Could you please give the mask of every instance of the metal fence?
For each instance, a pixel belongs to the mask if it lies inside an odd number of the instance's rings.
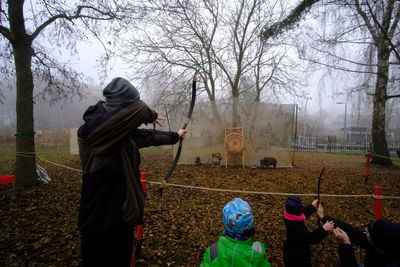
[[[372,148],[371,140],[366,139],[362,140],[354,140],[350,141],[336,136],[325,136],[309,137],[299,136],[293,139],[292,143],[292,147],[295,151],[310,152],[342,153],[351,154],[365,154],[367,150]],[[388,147],[391,155],[393,156],[397,155],[395,151],[400,151],[400,140],[388,140]]]

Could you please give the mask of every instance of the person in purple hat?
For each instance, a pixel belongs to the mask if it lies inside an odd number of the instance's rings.
[[[334,230],[334,222],[328,221],[323,225],[312,231],[308,231],[307,227],[305,226],[304,221],[310,217],[314,212],[318,210],[317,214],[320,218],[324,218],[324,209],[317,199],[307,206],[303,207],[301,199],[296,196],[290,196],[285,200],[284,219],[286,230],[286,238],[284,242],[283,249],[284,263],[286,267],[295,266],[311,266],[311,255],[310,244],[316,244],[322,241],[327,236],[328,232]]]

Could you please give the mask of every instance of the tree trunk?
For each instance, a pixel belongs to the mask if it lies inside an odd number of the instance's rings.
[[[239,99],[239,95],[238,82],[235,82],[234,86],[232,86],[232,127],[238,127],[239,122],[238,109]]]
[[[382,41],[378,46],[378,59],[377,76],[375,92],[373,99],[372,135],[373,151],[372,163],[382,165],[388,166],[393,165],[390,156],[386,139],[385,124],[386,126],[386,110],[387,92],[389,69],[389,59],[390,51],[386,41]]]
[[[237,90],[233,90],[232,105],[232,127],[239,127],[243,126],[239,124],[238,105],[239,104],[238,89]],[[240,154],[238,153],[232,153],[229,159],[232,166],[239,166],[241,165]]]
[[[204,81],[205,90],[207,94],[210,101],[212,113],[217,125],[221,125],[222,123],[222,119],[219,111],[216,104],[215,95],[215,83],[213,79],[214,78],[211,78],[207,80],[205,77],[208,77],[206,76],[204,77],[202,77]],[[209,81],[210,85],[208,83]]]
[[[9,1],[10,27],[13,37],[12,43],[15,66],[17,91],[16,100],[16,114],[17,118],[16,135],[16,150],[15,173],[15,185],[27,187],[38,185],[38,177],[36,171],[35,148],[34,138],[33,111],[33,79],[31,67],[32,53],[31,40],[30,36],[26,34],[23,13],[23,1]]]
[[[218,125],[222,125],[223,122],[219,111],[217,107],[216,102],[215,100],[210,100],[212,110],[213,114],[213,116],[217,124]]]
[[[15,170],[16,186],[24,186],[26,187],[38,185],[38,177],[36,171],[35,149],[34,136],[33,111],[33,78],[31,70],[31,57],[27,48],[14,48],[17,82],[16,113],[17,117],[16,142],[16,157]]]

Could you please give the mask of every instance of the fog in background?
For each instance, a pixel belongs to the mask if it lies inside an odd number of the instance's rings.
[[[34,110],[35,130],[38,134],[38,130],[55,132],[66,128],[75,127],[79,127],[83,122],[82,117],[85,110],[91,105],[93,105],[103,98],[99,89],[92,86],[89,86],[83,93],[83,97],[74,96],[62,102],[55,103],[51,103],[46,99],[44,99],[39,96],[35,98]],[[15,109],[16,101],[15,96],[16,90],[5,89],[4,92],[6,97],[5,98],[0,106],[0,135],[13,136],[15,132],[16,118]],[[40,84],[34,89],[40,92]]]
[[[275,157],[278,161],[278,167],[287,167],[292,166],[292,159],[291,144],[294,131],[294,117],[295,105],[283,105],[259,103],[251,103],[239,100],[239,119],[238,124],[241,128],[239,129],[230,127],[231,115],[231,105],[225,101],[219,100],[217,106],[222,118],[219,123],[214,119],[209,102],[198,101],[192,119],[187,128],[188,133],[185,139],[185,148],[182,152],[180,159],[180,163],[187,164],[193,164],[198,156],[202,163],[211,164],[213,153],[220,153],[223,157],[223,161],[227,160],[227,164],[252,166],[260,164],[259,160],[264,157]],[[185,121],[188,105],[165,105],[165,113],[170,120],[169,126],[173,129],[178,129]],[[237,134],[244,137],[244,154],[240,156],[239,163],[236,162],[237,158],[231,153],[225,154],[225,138]],[[173,149],[178,149],[175,145]]]
[[[82,97],[75,96],[62,102],[50,103],[38,96],[41,90],[40,83],[35,85],[35,92],[37,96],[35,100],[35,130],[53,129],[53,130],[80,126],[83,122],[82,117],[85,109],[103,99],[102,90],[111,79],[118,76],[126,78],[126,69],[122,67],[114,67],[105,81],[98,80],[96,72],[96,51],[87,47],[83,50],[80,60],[72,61],[75,67],[92,78],[93,82],[85,90]],[[308,78],[308,85],[304,87],[309,94],[309,100],[297,103],[280,103],[297,105],[297,135],[315,136],[319,135],[322,129],[335,129],[339,131],[344,126],[345,104],[345,96],[334,96],[333,89],[334,84],[325,84],[324,89],[320,91],[321,77],[317,74]],[[0,135],[13,136],[15,132],[15,90],[6,89],[2,90],[5,97],[0,107]],[[364,103],[359,106],[351,102],[347,102],[346,119],[347,127],[363,127],[370,128],[371,122],[371,107]],[[391,100],[388,105],[388,123],[387,128],[396,132],[396,136],[400,136],[399,100]],[[152,99],[160,81],[156,83],[147,83],[146,88],[138,88],[141,92],[141,97],[161,115],[166,116],[165,107],[161,104],[156,105]],[[177,130],[179,126],[173,123],[170,113],[169,117],[171,130]],[[166,121],[163,130],[168,130]],[[200,95],[197,99],[206,99]],[[190,89],[190,81],[186,85]],[[267,118],[268,114],[260,114]],[[185,114],[186,110],[180,110]]]
[[[321,134],[323,129],[335,129],[340,131],[346,122],[347,127],[371,127],[371,121],[372,105],[371,101],[362,102],[356,97],[347,98],[346,95],[336,93],[353,87],[359,82],[346,76],[341,80],[326,76],[322,70],[313,71],[303,73],[304,84],[300,85],[307,94],[306,98],[295,102],[288,97],[282,96],[283,101],[273,104],[282,104],[297,105],[297,135],[315,136]],[[104,52],[101,44],[95,41],[88,41],[87,43],[81,44],[77,48],[79,52],[78,56],[70,57],[66,52],[65,61],[73,68],[85,74],[92,81],[83,93],[83,97],[74,96],[62,102],[51,103],[39,97],[35,101],[34,112],[35,130],[44,129],[59,129],[73,127],[79,127],[82,123],[82,116],[87,107],[102,99],[102,90],[107,83],[117,76],[128,78],[132,70],[118,58],[111,59],[106,79],[99,78],[98,59]],[[4,96],[3,102],[0,106],[0,134],[10,136],[15,133],[15,91],[3,87],[1,91]],[[140,87],[142,83],[130,79],[135,86],[139,87],[143,99],[158,112],[162,115],[166,115],[164,106],[155,100],[157,86],[162,86],[162,77],[158,82],[146,83],[146,87]],[[387,128],[395,132],[396,136],[400,136],[400,99],[390,99],[387,106]],[[41,90],[40,82],[35,82],[35,95],[39,94]],[[308,17],[302,25],[308,24],[319,27]],[[171,130],[177,130],[180,126],[172,124],[173,117],[170,124]],[[203,100],[207,98],[204,93],[197,97]],[[306,64],[303,60],[297,59],[300,64]],[[190,90],[190,83],[188,78],[187,86]],[[269,114],[260,114],[266,118]],[[162,129],[166,129],[167,121]],[[202,80],[198,83],[201,87]],[[185,110],[180,111],[185,114]]]

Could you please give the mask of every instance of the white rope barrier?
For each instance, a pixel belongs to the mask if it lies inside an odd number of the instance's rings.
[[[187,185],[174,184],[170,183],[165,183],[166,186],[178,187],[183,188],[203,190],[209,191],[226,192],[236,193],[249,194],[267,195],[286,196],[294,196],[292,195],[301,196],[317,196],[317,194],[311,193],[288,193],[274,192],[252,191],[240,190],[224,189],[204,187]],[[327,197],[351,198],[375,197],[371,194],[359,195],[348,195],[326,194],[320,194],[320,196]],[[37,158],[54,165],[75,171],[82,172],[82,170],[74,168],[69,167],[61,164],[50,161],[41,157],[37,156]],[[400,199],[400,196],[380,196],[384,199]],[[150,184],[160,185],[163,183],[152,181],[146,181]]]
[[[58,150],[56,151],[39,151],[31,152],[17,151],[16,154],[33,154],[31,155],[38,154],[56,154],[61,153],[65,154],[69,153],[69,150]]]
[[[80,172],[82,172],[82,170],[80,169],[78,169],[70,167],[60,164],[50,161],[39,156],[35,156],[38,158],[44,161],[57,166],[72,170]]]
[[[375,154],[371,154],[372,157],[376,157],[388,159],[396,162],[399,160],[400,160],[400,159],[398,159],[394,157],[389,157],[381,155]]]
[[[240,193],[247,194],[273,195],[288,196],[294,196],[292,195],[301,196],[317,196],[317,194],[313,193],[283,193],[277,192],[251,191],[239,190],[223,189],[213,188],[194,186],[186,185],[182,185],[169,183],[165,183],[165,185],[169,186],[185,188],[211,191],[226,192]],[[347,195],[325,194],[320,194],[320,196],[329,197],[340,197],[347,198],[368,197],[372,197],[374,196],[370,194],[366,195]],[[380,196],[384,199],[400,199],[400,197],[394,196]],[[161,185],[161,182],[148,181],[148,183],[153,184]]]

